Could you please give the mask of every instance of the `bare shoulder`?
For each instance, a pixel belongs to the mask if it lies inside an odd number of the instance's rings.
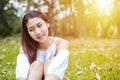
[[[22,45],[21,47],[20,45],[19,54],[24,53]]]
[[[69,49],[69,41],[62,38],[59,38],[59,36],[56,42],[57,48],[57,50],[64,49]]]
[[[19,78],[16,80],[25,80],[27,79]]]

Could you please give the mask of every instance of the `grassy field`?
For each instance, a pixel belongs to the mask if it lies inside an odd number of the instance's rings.
[[[69,65],[66,72],[66,77],[67,75],[70,79],[71,80],[120,80],[120,40],[116,40],[112,39],[113,40],[105,39],[98,39],[100,40],[94,39],[69,39],[70,43],[70,50]],[[0,80],[15,80],[15,74],[16,58],[20,44],[20,38],[18,37],[10,37],[0,40]]]

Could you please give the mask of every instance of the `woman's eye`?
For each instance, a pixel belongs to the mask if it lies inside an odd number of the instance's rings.
[[[41,27],[42,25],[43,24],[38,24],[38,27]]]
[[[29,29],[30,32],[34,31],[34,29]]]

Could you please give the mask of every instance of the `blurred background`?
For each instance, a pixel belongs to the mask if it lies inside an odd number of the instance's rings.
[[[120,38],[120,15],[120,0],[0,0],[0,37],[2,38],[13,35],[18,34],[21,32],[21,20],[23,16],[25,13],[30,11],[31,10],[39,10],[43,12],[47,15],[49,21],[50,21],[53,35],[66,36],[77,37],[84,38],[88,37],[97,38]]]
[[[19,49],[21,45],[21,25],[22,17],[23,17],[25,13],[29,12],[31,10],[39,10],[43,12],[47,17],[51,25],[52,30],[51,34],[55,36],[59,36],[64,38],[68,40],[70,42],[70,46],[69,50],[70,50],[69,64],[65,74],[70,80],[120,80],[120,0],[0,0],[0,80],[16,80],[15,75],[16,62],[17,56],[19,53]]]

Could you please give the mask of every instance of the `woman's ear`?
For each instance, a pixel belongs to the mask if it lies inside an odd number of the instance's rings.
[[[47,23],[48,28],[51,26],[49,25],[51,24]]]

